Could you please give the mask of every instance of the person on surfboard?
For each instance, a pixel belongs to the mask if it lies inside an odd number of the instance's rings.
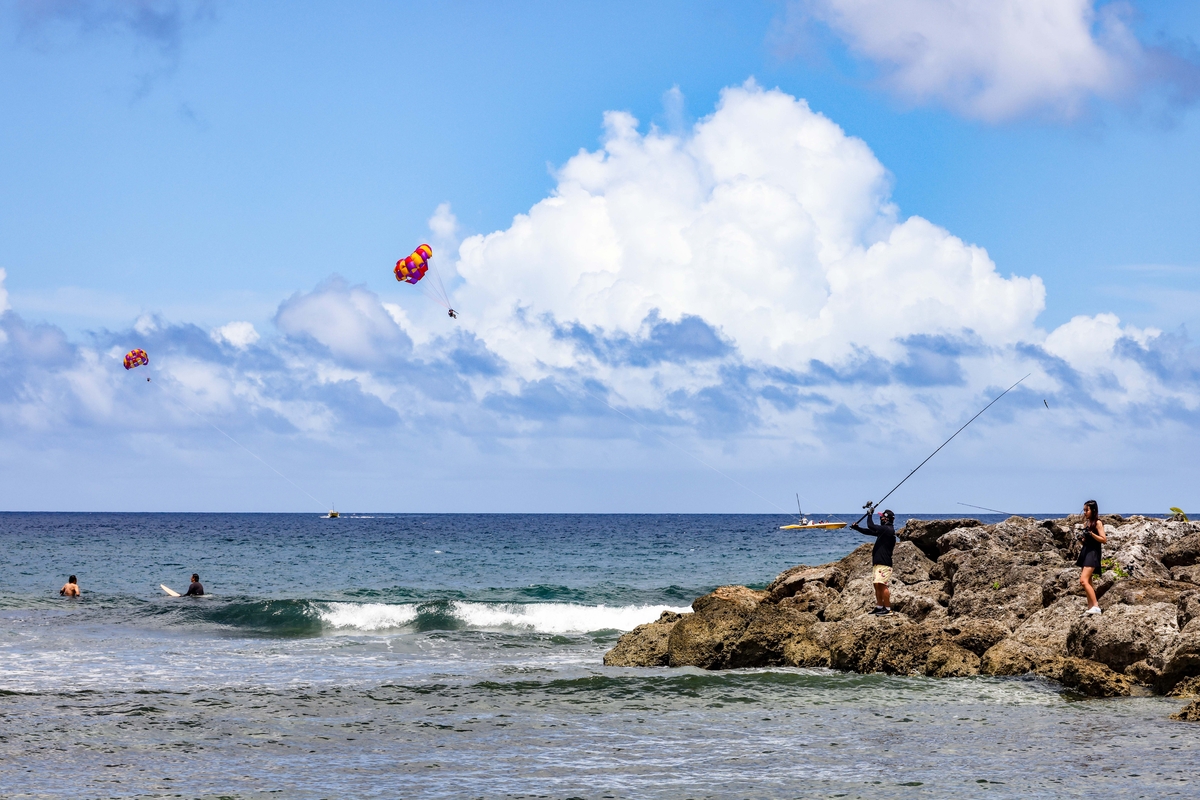
[[[889,582],[892,574],[892,558],[896,540],[894,525],[894,513],[890,510],[885,510],[879,514],[881,523],[877,525],[873,521],[874,509],[870,507],[866,515],[867,529],[860,528],[856,523],[851,528],[865,535],[873,536],[877,539],[872,549],[873,585],[876,598],[876,605],[871,614],[881,616],[891,614]]]
[[[185,596],[203,596],[205,593],[203,585],[200,582],[199,574],[193,574],[191,577],[191,582]]]

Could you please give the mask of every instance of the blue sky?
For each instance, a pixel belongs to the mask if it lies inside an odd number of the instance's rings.
[[[1200,293],[1198,116],[1200,11],[1185,2],[1119,4],[1064,0],[1035,25],[1026,0],[975,5],[939,0],[816,0],[796,3],[334,4],[67,0],[0,5],[0,159],[0,264],[2,283],[0,509],[313,510],[311,494],[347,509],[434,511],[776,511],[798,490],[810,507],[851,508],[888,487],[998,390],[1030,371],[1034,377],[896,498],[911,510],[956,511],[958,501],[1015,510],[1071,510],[1089,495],[1127,511],[1193,502],[1195,481],[1174,461],[1197,445],[1200,363],[1189,330]],[[428,239],[463,315],[455,324],[420,293],[391,279],[391,264]],[[152,352],[153,393],[112,354],[137,345]],[[303,492],[233,445],[213,424],[289,476]]]

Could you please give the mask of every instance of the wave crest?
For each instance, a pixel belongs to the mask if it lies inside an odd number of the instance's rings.
[[[488,603],[460,601],[420,604],[399,604],[332,602],[315,604],[316,615],[326,627],[336,630],[357,630],[367,632],[411,628],[417,630],[511,630],[551,634],[586,633],[609,630],[626,631],[657,618],[665,610],[684,612],[691,609],[660,605],[592,606],[569,603]]]

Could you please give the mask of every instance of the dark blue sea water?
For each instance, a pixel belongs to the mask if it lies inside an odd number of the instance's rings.
[[[1150,698],[1079,702],[1040,680],[976,678],[943,681],[791,669],[732,671],[605,668],[600,659],[621,633],[724,583],[764,585],[789,565],[836,560],[864,540],[852,532],[797,533],[777,530],[787,517],[743,515],[354,515],[331,521],[308,515],[20,514],[0,514],[0,797],[861,797],[1194,796],[1200,729],[1167,720],[1179,701]],[[159,583],[183,590],[192,571],[200,573],[210,597],[168,599]],[[78,575],[84,598],[64,601],[56,592],[70,573]]]

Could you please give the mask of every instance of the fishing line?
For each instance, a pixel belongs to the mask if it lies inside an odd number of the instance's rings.
[[[694,460],[730,481],[744,490],[752,494],[778,509],[783,513],[790,515],[790,513],[772,501],[766,498],[720,470],[665,437],[612,405],[602,398],[580,387],[581,391],[627,419]]]
[[[156,384],[146,379],[161,390],[170,398],[181,405],[246,452],[259,461],[313,500],[324,510],[324,504],[309,492],[301,487],[277,469],[216,425],[202,414],[194,409],[181,399],[164,388],[161,382]]]
[[[998,510],[965,503],[959,502],[957,504],[977,509],[1010,516],[1014,516],[1008,512]]]
[[[895,486],[877,503],[869,502],[863,507],[869,509],[854,524],[856,525],[868,516],[875,507],[881,504],[905,482],[969,425],[1006,394],[1030,376],[1033,373],[1029,373],[1011,386],[990,402],[944,442]]]

